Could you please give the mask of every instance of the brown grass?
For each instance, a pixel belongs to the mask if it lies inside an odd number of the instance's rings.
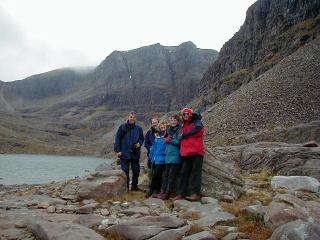
[[[229,203],[221,202],[220,204],[223,209],[233,214],[237,217],[236,219],[228,222],[228,224],[238,227],[239,231],[245,233],[249,236],[251,240],[266,240],[271,236],[272,232],[270,229],[265,226],[263,221],[262,216],[257,216],[246,212],[243,207],[253,204],[258,200],[264,205],[268,205],[272,200],[272,191],[270,187],[264,188],[259,188],[241,196],[238,200],[233,203]],[[273,174],[269,171],[264,171],[258,174],[251,174],[244,177],[246,178],[255,181],[258,183],[268,183],[270,180],[270,178]]]
[[[120,202],[129,201],[138,200],[142,201],[145,200],[145,193],[144,193],[140,191],[138,192],[127,192],[126,194],[120,195],[109,196],[97,198],[96,201],[103,203],[107,201],[122,201]]]

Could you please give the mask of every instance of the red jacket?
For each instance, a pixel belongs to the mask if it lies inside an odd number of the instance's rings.
[[[182,129],[182,136],[180,152],[181,156],[184,157],[194,155],[199,155],[204,156],[205,151],[204,150],[204,128],[201,121],[201,116],[198,114],[194,113],[192,117],[191,121],[184,122]]]

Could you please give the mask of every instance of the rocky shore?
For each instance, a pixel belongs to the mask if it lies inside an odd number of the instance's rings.
[[[259,173],[253,173],[241,172],[241,192],[236,196],[223,194],[216,198],[210,197],[203,197],[200,202],[191,202],[184,200],[171,200],[164,201],[154,198],[145,198],[143,192],[127,192],[125,177],[116,165],[109,165],[105,164],[98,167],[95,172],[91,173],[84,179],[71,179],[66,181],[37,185],[0,186],[0,239],[78,239],[183,239],[187,240],[210,239],[221,239],[225,240],[242,239],[320,239],[320,184],[316,178],[305,176],[274,176],[268,171],[263,170]],[[145,190],[148,184],[146,172],[140,178],[140,187]],[[221,179],[221,175],[212,175],[212,179]],[[204,189],[207,189],[208,182],[204,180]],[[230,182],[231,187],[238,181]]]

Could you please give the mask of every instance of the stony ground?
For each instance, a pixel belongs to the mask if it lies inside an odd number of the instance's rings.
[[[62,182],[54,182],[42,185],[0,186],[0,239],[146,239],[221,239],[225,240],[236,239],[250,239],[254,240],[273,239],[279,239],[271,236],[273,231],[279,234],[279,228],[287,224],[306,224],[314,224],[305,229],[319,233],[320,205],[319,182],[315,179],[311,178],[287,180],[290,183],[272,176],[269,172],[264,171],[258,174],[244,174],[245,184],[245,192],[236,200],[229,199],[219,200],[204,196],[200,202],[189,202],[185,200],[172,201],[172,199],[165,201],[155,198],[145,198],[143,192],[130,192],[109,197],[100,197],[81,199],[79,194],[87,186],[87,182],[96,183],[105,181],[108,185],[115,176],[109,176],[106,172],[92,173],[85,179],[73,179]],[[122,184],[113,186],[121,192]],[[118,176],[114,182],[118,183],[122,176]],[[142,176],[141,182],[146,182],[146,176]],[[86,194],[91,194],[86,190]]]

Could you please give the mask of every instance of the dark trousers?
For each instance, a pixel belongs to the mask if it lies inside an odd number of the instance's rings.
[[[121,159],[121,166],[122,172],[123,170],[127,177],[127,188],[129,191],[129,184],[130,180],[129,173],[130,166],[131,164],[132,175],[132,179],[131,188],[137,188],[138,183],[138,179],[140,171],[140,165],[139,160],[135,160],[131,159],[132,160]]]
[[[160,190],[162,185],[162,181],[163,173],[165,169],[165,164],[159,164],[157,165],[153,164],[152,167],[151,175],[151,180],[149,192],[150,194],[154,193],[158,193]]]
[[[191,194],[195,194],[200,195],[201,191],[202,168],[203,160],[203,156],[197,155],[191,155],[193,156],[182,157],[182,166],[180,183],[179,192],[180,195],[185,196],[187,195],[188,188],[189,182],[190,180],[190,185]]]
[[[167,163],[166,166],[163,179],[161,190],[168,196],[173,192],[175,187],[176,179],[179,173],[181,168],[181,164],[173,163]]]

